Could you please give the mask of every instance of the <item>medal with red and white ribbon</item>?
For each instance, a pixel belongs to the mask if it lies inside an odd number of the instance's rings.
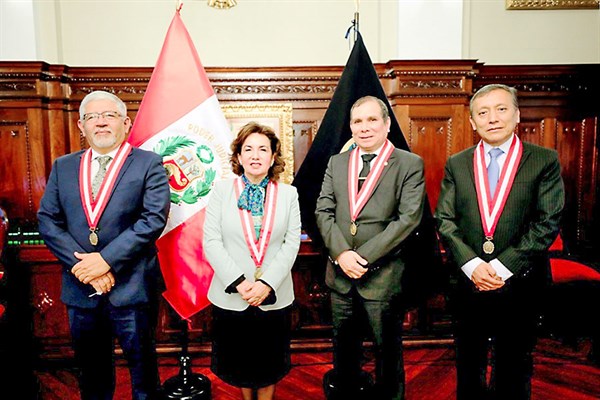
[[[516,174],[522,154],[522,143],[518,137],[514,135],[499,178],[496,191],[496,196],[490,192],[490,189],[485,161],[484,146],[481,140],[475,150],[473,159],[477,197],[485,240],[482,247],[485,254],[492,254],[495,249],[493,238],[498,221],[502,213]]]
[[[103,181],[94,200],[92,194],[92,181],[91,172],[92,152],[91,148],[86,151],[81,158],[80,164],[79,183],[80,196],[87,221],[90,229],[89,242],[95,247],[98,243],[98,223],[109,200],[118,175],[127,157],[131,151],[132,147],[128,142],[123,142],[116,154],[114,160],[110,163]]]
[[[254,277],[257,281],[262,275],[262,266],[271,236],[274,224],[277,200],[278,184],[270,180],[266,188],[264,211],[259,237],[257,239],[252,216],[250,210],[239,209],[239,213],[242,225],[244,236],[249,250],[256,267]],[[235,183],[236,197],[239,198],[244,188],[244,183],[240,176]]]
[[[380,177],[394,149],[394,145],[387,139],[379,154],[375,159],[371,168],[361,188],[360,193],[358,190],[358,184],[359,170],[362,164],[359,154],[360,152],[358,147],[354,149],[350,155],[348,166],[348,192],[351,223],[350,228],[350,232],[352,236],[356,235],[358,228],[356,221],[360,213],[371,196]]]

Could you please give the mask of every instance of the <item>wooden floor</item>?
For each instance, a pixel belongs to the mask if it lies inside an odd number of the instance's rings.
[[[536,349],[532,400],[595,400],[600,399],[600,367],[591,363],[587,358],[590,344],[584,340],[570,346],[554,339],[541,339]],[[407,381],[407,400],[450,400],[455,398],[454,350],[450,344],[418,345],[407,343],[405,349],[405,358]],[[322,388],[322,375],[331,368],[331,353],[327,351],[321,352],[294,352],[292,357],[293,367],[289,375],[277,385],[276,400],[325,400]],[[68,368],[59,369],[51,368],[35,371],[40,387],[40,400],[79,400],[76,380],[72,370]],[[209,356],[193,358],[193,371],[208,377],[212,383],[212,400],[239,400],[238,390],[222,382],[211,373],[209,367]],[[127,369],[121,364],[118,368],[117,394],[114,399],[123,400],[131,399]],[[179,369],[177,359],[173,357],[162,357],[160,361],[160,372],[162,381],[176,375]],[[365,369],[372,370],[372,362],[365,364]]]

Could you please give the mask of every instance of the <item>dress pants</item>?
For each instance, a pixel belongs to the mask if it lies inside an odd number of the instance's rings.
[[[156,309],[147,304],[124,307],[114,307],[105,296],[98,307],[92,309],[69,306],[68,311],[76,363],[80,370],[79,381],[82,400],[113,400],[115,386],[114,339],[118,339],[129,368],[131,379],[133,400],[144,400],[155,399],[160,385],[155,347],[155,333],[157,317]]]
[[[333,324],[333,361],[339,386],[348,387],[361,380],[362,343],[366,333],[373,337],[373,349],[375,357],[375,388],[377,400],[404,400],[405,382],[402,346],[402,329],[404,313],[404,307],[399,297],[387,301],[371,300],[363,299],[353,286],[349,294],[345,295],[332,291],[331,295]]]
[[[535,306],[536,298],[533,291],[509,280],[504,287],[496,291],[485,292],[463,291],[458,300],[456,312],[457,396],[457,400],[529,400],[531,396],[531,379],[533,371],[533,361],[532,354],[536,338],[536,319]],[[488,364],[492,367],[489,382],[486,374]]]

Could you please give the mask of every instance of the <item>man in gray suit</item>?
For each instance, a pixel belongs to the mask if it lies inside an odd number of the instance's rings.
[[[390,126],[389,112],[385,103],[376,97],[366,96],[356,101],[352,107],[350,125],[357,148],[330,157],[316,208],[317,223],[330,257],[326,271],[326,284],[330,287],[333,322],[334,374],[338,386],[352,392],[361,375],[361,346],[365,330],[361,318],[366,316],[373,340],[376,365],[376,399],[404,399],[404,369],[402,351],[402,327],[405,309],[402,297],[402,277],[405,267],[401,246],[403,242],[419,224],[423,213],[425,194],[423,162],[419,156],[394,147],[387,138]]]
[[[475,93],[470,104],[470,123],[482,139],[479,144],[452,156],[447,161],[436,213],[440,235],[458,271],[457,291],[455,300],[457,366],[457,400],[503,399],[528,400],[531,394],[532,352],[535,341],[536,306],[537,294],[549,277],[548,248],[557,236],[560,216],[564,202],[564,189],[556,151],[521,142],[515,132],[520,116],[515,89],[504,85],[486,85]],[[489,345],[493,347],[493,358],[489,363],[493,367],[489,386],[486,379]]]

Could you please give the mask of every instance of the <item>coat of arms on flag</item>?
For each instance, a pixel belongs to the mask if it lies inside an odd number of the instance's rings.
[[[194,203],[200,198],[208,194],[216,173],[210,164],[214,161],[214,154],[207,145],[201,145],[194,149],[193,147],[196,143],[183,137],[174,137],[172,141],[167,139],[160,141],[158,147],[153,150],[162,156],[164,165],[169,175],[169,182],[172,192],[171,201],[176,204],[182,201],[189,203]],[[164,142],[175,142],[166,144]],[[203,157],[202,152],[207,155]]]

